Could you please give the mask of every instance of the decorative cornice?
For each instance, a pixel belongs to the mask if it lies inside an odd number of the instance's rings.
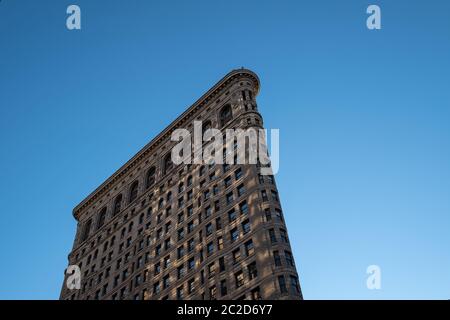
[[[215,98],[219,93],[231,83],[241,78],[252,78],[255,86],[255,96],[259,93],[260,82],[258,76],[250,70],[242,68],[234,70],[226,75],[175,120],[145,146],[135,155],[90,194],[79,204],[73,209],[73,215],[78,221],[80,213],[96,200],[100,198],[106,192],[118,181],[130,171],[136,167],[153,151],[165,140],[170,136],[172,132],[183,124],[196,113],[205,105]]]

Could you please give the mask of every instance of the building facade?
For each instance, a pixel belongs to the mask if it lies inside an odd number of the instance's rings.
[[[60,299],[186,299],[303,299],[275,182],[273,176],[261,175],[259,164],[174,164],[169,156],[175,142],[171,141],[171,133],[178,128],[193,130],[193,121],[202,121],[203,128],[262,128],[263,120],[258,110],[255,98],[258,94],[260,85],[258,77],[251,70],[240,69],[231,71],[75,208],[73,214],[78,223],[73,248],[68,257],[69,265],[77,265],[81,272],[81,289],[69,289],[64,279]]]

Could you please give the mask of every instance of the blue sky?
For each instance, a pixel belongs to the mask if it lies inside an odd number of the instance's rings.
[[[71,209],[230,70],[243,66],[257,72],[262,82],[258,103],[267,128],[280,128],[281,151],[280,170],[277,181],[304,295],[308,299],[450,299],[450,3],[446,1],[236,1],[114,1],[60,0],[24,1],[2,0],[0,4],[0,165],[2,172],[0,179],[1,208],[0,215],[0,299],[58,299],[76,226]],[[65,26],[67,5],[78,4],[82,12],[82,31],[68,31]],[[366,27],[366,7],[377,3],[382,9],[382,30],[370,32]],[[381,290],[367,290],[365,269],[372,264],[380,265],[382,274]]]

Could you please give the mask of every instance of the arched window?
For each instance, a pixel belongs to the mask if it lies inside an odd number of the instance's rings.
[[[104,224],[106,219],[107,208],[105,207],[101,209],[98,216],[97,227],[97,229],[101,228]]]
[[[172,200],[172,192],[169,191],[167,195],[166,201],[169,202]]]
[[[232,113],[231,106],[228,104],[224,106],[220,112],[219,117],[220,115],[220,119],[221,127],[222,127],[232,119]]]
[[[164,159],[164,173],[166,173],[172,169],[173,167],[173,163],[171,157],[171,153],[169,152]]]
[[[147,173],[146,184],[146,188],[148,188],[154,184],[156,180],[155,178],[156,172],[156,171],[155,167],[151,167],[148,171]]]
[[[121,209],[122,198],[122,194],[119,194],[116,198],[114,204],[113,216],[119,213]]]
[[[138,194],[138,185],[139,185],[138,181],[136,181],[131,185],[130,192],[129,201],[130,203],[136,199]]]

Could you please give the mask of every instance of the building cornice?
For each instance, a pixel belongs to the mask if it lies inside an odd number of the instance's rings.
[[[255,96],[259,93],[260,82],[258,76],[250,70],[242,68],[234,70],[227,74],[191,106],[177,118],[159,134],[146,145],[128,161],[113,174],[73,209],[73,216],[78,220],[81,213],[96,200],[99,199],[117,183],[121,179],[125,176],[132,170],[137,167],[154,151],[171,135],[173,131],[183,125],[204,106],[209,103],[231,83],[241,78],[251,78],[255,87]]]

